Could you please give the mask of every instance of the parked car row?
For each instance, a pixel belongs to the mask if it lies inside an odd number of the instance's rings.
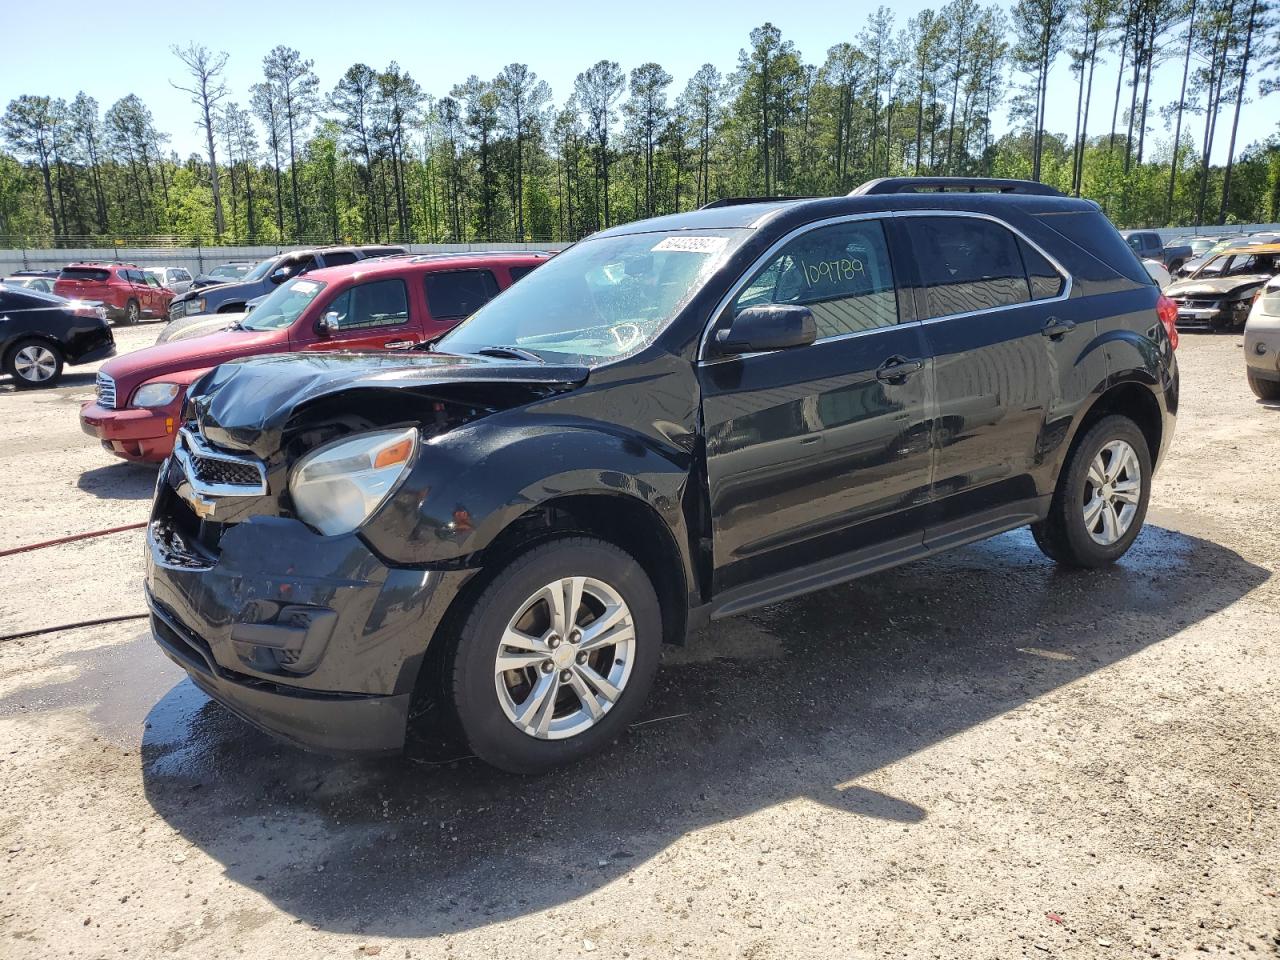
[[[1173,434],[1178,398],[1176,309],[1097,207],[1032,182],[904,178],[869,182],[846,198],[715,202],[702,210],[604,230],[552,259],[509,256],[398,258],[296,271],[229,329],[171,342],[108,363],[89,421],[146,417],[186,392],[185,414],[170,405],[164,435],[113,453],[158,456],[169,445],[149,523],[146,595],[156,642],[207,694],[276,736],[315,750],[355,753],[400,750],[412,715],[459,729],[470,751],[499,768],[528,774],[581,758],[606,745],[634,721],[652,683],[662,642],[681,643],[693,627],[1028,524],[1046,555],[1067,566],[1098,567],[1124,556],[1143,526],[1154,472]]]

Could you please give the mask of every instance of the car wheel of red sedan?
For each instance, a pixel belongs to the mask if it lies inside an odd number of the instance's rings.
[[[63,368],[63,357],[57,346],[40,340],[29,339],[21,341],[10,350],[5,365],[6,370],[14,379],[15,385],[22,389],[53,387],[60,378]]]

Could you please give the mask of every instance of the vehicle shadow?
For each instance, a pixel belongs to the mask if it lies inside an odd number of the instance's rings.
[[[876,770],[1143,650],[1231,604],[1268,578],[1268,572],[1210,541],[1150,526],[1121,565],[1102,571],[1067,572],[1047,562],[1023,530],[713,626],[666,659],[644,718],[621,740],[592,761],[533,780],[502,775],[473,760],[437,765],[331,760],[280,746],[208,701],[187,681],[171,689],[151,710],[140,756],[146,797],[166,822],[224,867],[227,877],[260,893],[283,911],[319,929],[393,936],[432,935],[476,927],[563,904],[619,879],[688,833],[801,798],[844,812],[929,829],[929,809],[855,782]]]
[[[78,488],[99,498],[118,500],[139,500],[150,499],[154,493],[158,466],[118,460],[109,464],[83,471],[78,477],[76,483]]]

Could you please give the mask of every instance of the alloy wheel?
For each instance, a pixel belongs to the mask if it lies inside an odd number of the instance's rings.
[[[39,383],[49,380],[57,371],[57,358],[49,348],[38,344],[29,344],[18,351],[14,356],[13,367],[16,374],[27,382]]]
[[[617,591],[602,581],[588,577],[566,577],[546,585],[524,601],[509,622],[501,638],[495,660],[495,689],[504,713],[517,728],[536,739],[553,740],[575,736],[593,727],[620,700],[635,661],[635,631],[631,611]]]
[[[1091,462],[1085,483],[1083,503],[1083,518],[1090,537],[1101,546],[1112,546],[1127,533],[1136,515],[1141,496],[1142,482],[1140,461],[1133,447],[1125,440],[1113,440],[1103,446]]]

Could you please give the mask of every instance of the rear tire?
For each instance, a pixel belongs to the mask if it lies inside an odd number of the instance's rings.
[[[123,325],[132,326],[139,323],[141,317],[140,304],[135,300],[131,299],[127,302],[122,322]]]
[[[1126,553],[1142,529],[1150,494],[1152,463],[1145,436],[1133,421],[1122,415],[1108,415],[1092,426],[1074,445],[1062,469],[1046,520],[1032,525],[1032,533],[1038,545],[1047,556],[1066,567],[1093,568],[1112,563]]]
[[[473,753],[488,763],[510,773],[533,774],[586,757],[619,736],[639,712],[649,692],[660,658],[662,623],[660,607],[649,577],[633,558],[615,546],[594,538],[572,537],[545,543],[518,556],[499,572],[473,604],[460,631],[451,672],[451,694],[461,730]],[[554,604],[577,613],[557,615]],[[510,667],[499,669],[499,657]]]
[[[30,338],[20,341],[11,348],[5,359],[4,369],[13,379],[15,386],[20,389],[37,389],[53,387],[58,383],[63,371],[64,359],[57,345],[39,339]]]
[[[1249,386],[1255,396],[1265,401],[1280,401],[1280,381],[1270,380],[1259,378],[1249,371],[1247,377]]]

